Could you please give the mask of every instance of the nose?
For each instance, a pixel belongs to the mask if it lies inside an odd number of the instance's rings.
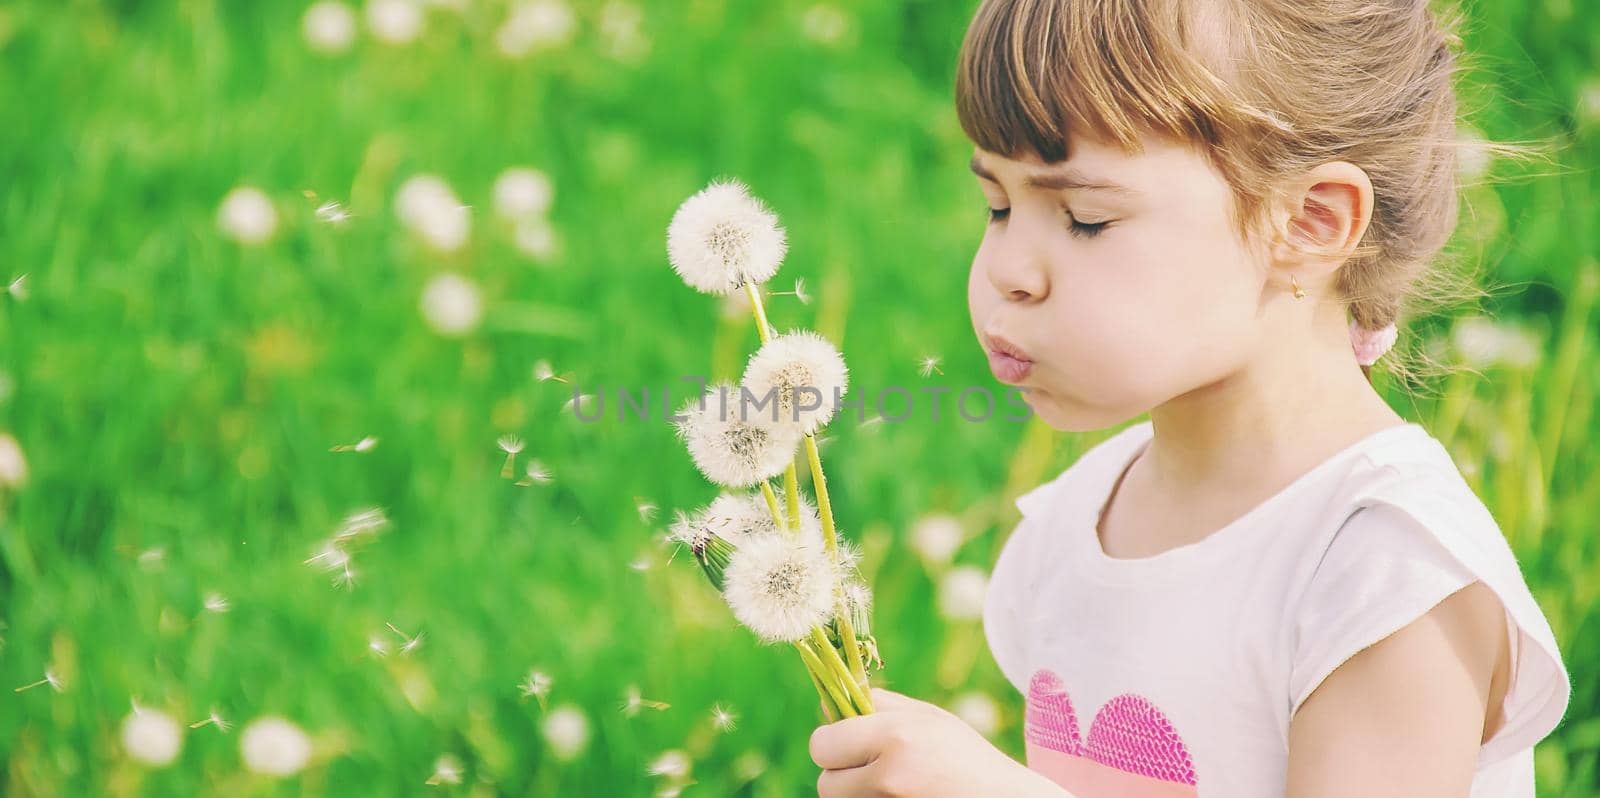
[[[1041,302],[1048,294],[1050,287],[1045,253],[1029,241],[1025,231],[1014,226],[1009,229],[991,229],[979,254],[981,265],[990,283],[1001,296],[1014,303]]]

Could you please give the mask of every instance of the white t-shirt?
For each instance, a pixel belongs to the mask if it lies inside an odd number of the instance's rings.
[[[1254,508],[1200,541],[1142,558],[1110,558],[1098,542],[1097,521],[1116,479],[1153,434],[1149,420],[1130,426],[1095,446],[1058,477],[1015,500],[1024,516],[997,558],[984,610],[984,633],[1005,677],[1026,697],[1025,736],[1027,763],[1081,798],[1172,796],[1251,798],[1284,795],[1290,717],[1321,681],[1346,659],[1416,619],[1455,591],[1481,579],[1499,596],[1509,621],[1512,667],[1501,728],[1480,748],[1472,798],[1533,798],[1532,746],[1560,723],[1570,699],[1571,683],[1549,624],[1537,604],[1499,527],[1437,440],[1415,423],[1383,429],[1333,455]]]

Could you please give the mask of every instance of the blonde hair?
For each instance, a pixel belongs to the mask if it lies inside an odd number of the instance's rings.
[[[1399,320],[1404,307],[1457,295],[1471,283],[1431,266],[1454,229],[1458,213],[1454,25],[1431,14],[1424,0],[983,0],[963,40],[956,77],[957,112],[964,131],[979,148],[1011,157],[1028,150],[1049,164],[1066,159],[1069,130],[1137,152],[1140,132],[1197,146],[1230,184],[1236,203],[1235,221],[1246,238],[1259,227],[1285,178],[1329,161],[1349,161],[1366,171],[1374,190],[1373,216],[1354,256],[1340,268],[1336,286],[1356,323],[1372,331]]]

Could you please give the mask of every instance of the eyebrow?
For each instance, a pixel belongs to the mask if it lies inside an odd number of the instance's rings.
[[[1085,189],[1109,191],[1129,195],[1137,195],[1137,191],[1106,180],[1091,177],[1076,169],[1067,167],[1055,170],[1034,173],[1024,178],[1024,186],[1046,190]],[[982,162],[978,156],[974,155],[968,166],[974,174],[982,178],[998,184],[999,180]]]

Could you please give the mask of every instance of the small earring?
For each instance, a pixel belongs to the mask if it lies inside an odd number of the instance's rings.
[[[1305,293],[1298,283],[1295,275],[1291,274],[1291,285],[1293,297],[1297,300],[1301,299],[1306,295]]]

